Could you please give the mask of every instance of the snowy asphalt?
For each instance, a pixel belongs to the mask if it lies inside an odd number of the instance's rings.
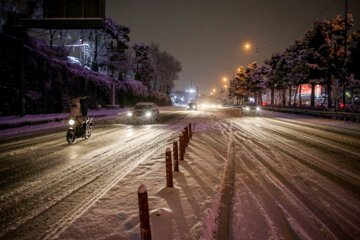
[[[352,239],[359,233],[360,199],[360,128],[339,126],[332,124],[320,124],[311,118],[294,119],[290,118],[281,118],[275,113],[266,113],[258,117],[237,117],[225,115],[215,111],[210,113],[173,110],[161,112],[161,120],[157,124],[134,125],[128,123],[122,118],[104,121],[95,125],[93,134],[89,140],[77,139],[75,144],[69,146],[65,139],[65,129],[57,129],[35,135],[13,138],[0,141],[0,239],[52,239],[81,215],[120,180],[145,160],[177,138],[184,125],[191,121],[203,127],[199,132],[208,128],[222,128],[226,131],[232,130],[234,137],[235,169],[235,185],[234,198],[243,200],[233,202],[232,213],[241,212],[245,209],[253,209],[249,217],[258,220],[244,225],[245,215],[231,214],[230,232],[234,240],[240,234],[246,235],[251,232],[251,239],[264,239],[270,236],[281,239],[286,234],[302,238],[323,239],[322,231],[328,232],[329,238]],[[309,222],[304,220],[311,214],[315,225],[290,226],[285,229],[295,229],[296,233],[286,233],[273,226],[289,216],[300,223]],[[270,228],[258,228],[259,222]],[[273,205],[278,207],[278,212],[274,211]]]

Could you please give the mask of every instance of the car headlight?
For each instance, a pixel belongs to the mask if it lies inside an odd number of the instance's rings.
[[[150,112],[146,112],[145,115],[147,117],[151,117],[152,113]]]
[[[69,125],[73,126],[75,123],[76,122],[72,119],[69,120]]]
[[[197,106],[192,106],[193,109],[197,108],[195,107]]]
[[[256,107],[256,110],[259,111],[260,111],[260,107]]]
[[[245,110],[248,111],[251,109],[249,107],[245,107]]]
[[[132,112],[128,112],[127,115],[128,117],[132,117],[133,115],[133,113]]]
[[[191,107],[187,106],[187,110],[188,109]]]

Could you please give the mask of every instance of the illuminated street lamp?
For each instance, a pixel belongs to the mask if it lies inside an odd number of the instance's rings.
[[[246,43],[244,46],[245,50],[250,50],[251,46],[249,43]]]
[[[216,91],[215,87],[212,91],[212,92],[216,92]]]
[[[225,84],[224,87],[226,90],[228,86]]]
[[[213,93],[213,92],[211,92],[210,94],[212,97]]]
[[[226,76],[225,78],[224,76],[223,81],[226,82],[227,80]]]

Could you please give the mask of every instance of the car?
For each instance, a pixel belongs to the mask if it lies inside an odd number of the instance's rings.
[[[133,120],[151,121],[158,120],[159,116],[159,108],[155,103],[147,102],[138,102],[127,114],[127,116]]]
[[[255,103],[246,102],[242,104],[242,115],[258,115],[260,113],[261,109],[260,105],[258,105]]]
[[[197,110],[197,104],[195,103],[189,103],[187,106],[187,110]]]

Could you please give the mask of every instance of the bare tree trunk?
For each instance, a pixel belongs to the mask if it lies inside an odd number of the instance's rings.
[[[292,91],[292,87],[290,84],[289,88],[289,92],[288,105],[291,105],[291,97]]]
[[[97,57],[98,53],[98,39],[97,30],[95,30],[95,41],[94,52],[94,56],[92,64],[92,67],[91,67],[93,71],[98,71]]]
[[[311,83],[311,107],[314,107],[315,105],[315,83]]]
[[[284,105],[285,107],[286,103],[286,92],[285,88],[283,89],[282,90],[282,96],[283,94],[282,99],[282,105]]]
[[[328,101],[328,107],[331,108],[332,106],[332,100],[331,93],[332,91],[331,86],[330,79],[328,79],[327,84]]]
[[[53,30],[49,30],[50,36],[50,48],[52,48],[53,44],[54,34],[55,36],[56,30],[52,31]]]
[[[295,108],[296,104],[297,96],[299,89],[299,83],[296,88],[296,90],[294,96],[294,101],[293,105]]]
[[[273,86],[271,89],[271,105],[274,105],[274,98],[275,90]]]
[[[302,86],[300,83],[299,94],[299,105],[301,108],[302,104],[302,95],[301,97],[302,93]]]

